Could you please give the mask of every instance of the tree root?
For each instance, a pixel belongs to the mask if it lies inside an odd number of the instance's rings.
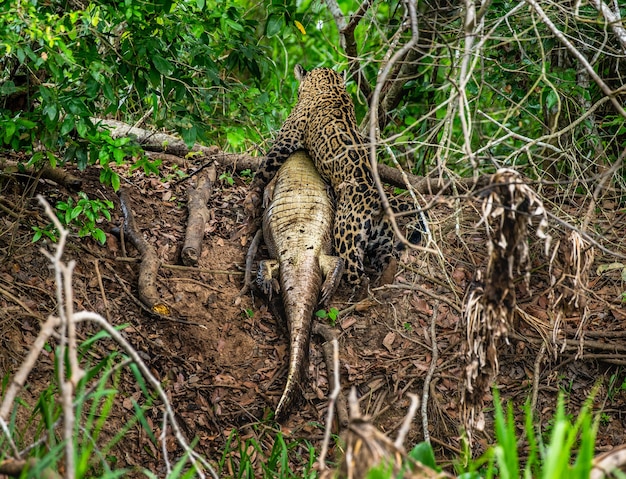
[[[135,220],[130,207],[130,197],[129,192],[125,189],[120,189],[119,194],[121,208],[125,219],[124,230],[126,235],[141,254],[142,258],[140,265],[138,284],[138,295],[141,302],[147,306],[150,310],[162,315],[170,315],[170,308],[161,300],[156,286],[156,282],[160,265],[160,261],[153,246],[146,241],[136,225]]]

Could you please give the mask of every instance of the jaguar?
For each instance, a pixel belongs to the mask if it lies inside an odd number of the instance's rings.
[[[272,147],[262,162],[253,182],[247,200],[248,208],[257,209],[263,187],[267,184],[285,161],[295,151],[301,149],[307,150],[320,174],[330,185],[336,201],[336,211],[333,232],[333,244],[336,254],[344,260],[346,281],[353,286],[360,285],[364,275],[365,258],[379,274],[395,263],[396,250],[394,246],[395,238],[390,222],[385,216],[381,200],[373,180],[369,159],[368,144],[358,130],[353,102],[345,87],[343,76],[330,68],[317,68],[307,71],[300,65],[296,65],[294,72],[299,83],[297,103],[279,131]],[[407,210],[406,203],[395,201],[393,205],[395,209]],[[419,243],[419,234],[413,234],[410,240],[414,243]]]

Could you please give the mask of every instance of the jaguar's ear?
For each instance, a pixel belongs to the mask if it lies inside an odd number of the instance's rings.
[[[307,71],[300,64],[296,64],[294,71],[296,79],[300,82],[302,81],[307,73]]]

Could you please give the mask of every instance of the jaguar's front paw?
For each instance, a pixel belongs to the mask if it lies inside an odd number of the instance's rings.
[[[244,208],[246,212],[250,217],[254,218],[259,216],[261,212],[261,207],[263,195],[263,188],[259,185],[254,185],[254,184],[250,186],[249,192],[244,200]]]

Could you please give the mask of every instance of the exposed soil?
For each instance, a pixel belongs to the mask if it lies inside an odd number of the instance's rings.
[[[172,320],[155,319],[137,304],[138,264],[126,258],[137,258],[137,251],[109,231],[120,224],[121,214],[117,194],[98,183],[99,172],[94,169],[79,174],[89,198],[108,198],[117,205],[110,224],[101,224],[108,237],[104,246],[89,238],[71,237],[63,258],[76,261],[74,276],[74,309],[96,311],[115,325],[125,325],[124,333],[166,388],[188,439],[198,438],[196,449],[212,461],[219,460],[232,429],[268,447],[279,426],[262,420],[276,407],[285,380],[288,349],[286,326],[273,316],[263,300],[250,294],[239,296],[247,247],[251,238],[242,204],[247,191],[245,179],[233,174],[234,184],[219,180],[208,205],[213,217],[206,228],[204,246],[197,270],[159,268],[159,293],[172,309]],[[486,264],[486,242],[474,204],[456,211],[443,205],[430,212],[432,233],[442,256],[420,251],[404,252],[393,285],[371,290],[368,301],[353,308],[348,290],[342,289],[331,304],[342,312],[335,328],[340,338],[341,379],[345,393],[354,386],[361,398],[361,407],[382,431],[394,436],[407,410],[409,391],[422,397],[425,378],[432,359],[431,323],[435,309],[438,360],[429,391],[427,416],[430,435],[439,460],[444,463],[460,453],[462,421],[460,399],[465,384],[464,333],[460,312],[464,296],[476,269]],[[517,295],[520,310],[514,330],[498,350],[500,372],[495,382],[504,400],[512,400],[521,421],[522,406],[538,384],[537,424],[546,427],[560,391],[565,393],[568,412],[575,414],[597,384],[595,409],[604,411],[599,431],[598,452],[626,442],[626,400],[624,360],[626,312],[619,300],[625,288],[619,268],[597,276],[596,267],[617,260],[597,251],[579,307],[571,306],[555,344],[548,314],[550,284],[548,260],[538,243],[531,246],[532,273],[529,291],[520,280]],[[56,310],[54,275],[39,248],[52,249],[44,239],[33,245],[31,226],[43,227],[49,223],[32,192],[9,176],[2,178],[0,204],[15,214],[3,213],[0,218],[0,371],[14,373],[37,335],[40,322]],[[136,222],[165,265],[178,265],[187,217],[185,192],[190,180],[175,185],[176,170],[193,171],[196,165],[179,166],[165,160],[160,178],[119,170],[131,194]],[[312,337],[308,378],[302,385],[302,399],[281,429],[289,438],[308,439],[319,451],[327,407],[328,384],[320,337]],[[126,367],[117,385],[121,392],[104,431],[105,437],[113,437],[133,415],[133,400],[146,407],[146,418],[157,439],[161,432],[162,410],[157,399],[151,407],[133,375]],[[145,467],[160,475],[164,467],[161,446],[152,442],[141,426],[135,423],[112,453],[118,467]],[[625,253],[626,214],[615,205],[602,205],[604,214],[594,226],[612,248]],[[53,352],[43,352],[21,396],[31,406],[53,378]],[[474,432],[474,450],[479,453],[492,442],[491,395],[485,393],[486,419],[485,432]],[[41,180],[35,190],[53,204],[73,193]],[[587,207],[571,197],[558,213],[560,217],[580,218]],[[578,356],[576,347],[560,350],[564,337],[573,339],[580,324],[583,303],[587,309]],[[118,347],[111,340],[100,340],[87,356],[94,363]],[[411,445],[423,440],[422,416],[417,414],[406,443]],[[86,339],[96,332],[94,326],[82,325],[80,339]],[[22,406],[17,422],[26,426],[30,413]],[[536,367],[543,336],[549,346]],[[173,456],[178,452],[174,439],[166,441]]]

